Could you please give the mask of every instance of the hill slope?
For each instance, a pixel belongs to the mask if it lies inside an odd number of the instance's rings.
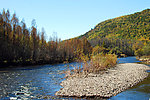
[[[146,10],[141,11],[143,12],[139,12],[129,15],[123,16],[112,19],[107,20],[98,24],[99,25],[96,25],[94,29],[92,29],[86,33],[84,35],[80,36],[80,38],[84,36],[87,37],[88,40],[91,40],[97,38],[104,38],[102,37],[111,38],[113,35],[113,37],[123,39],[123,38],[134,39],[150,39],[150,9],[146,9]]]
[[[100,23],[96,25],[94,29],[92,29],[83,35],[82,35],[77,38],[81,38],[86,37],[87,39],[95,49],[95,51],[106,52],[114,53],[118,55],[123,54],[121,53],[128,55],[135,55],[135,54],[139,55],[143,55],[144,49],[150,46],[150,9],[146,9],[146,10],[129,15],[119,17],[112,19],[107,20]],[[147,48],[146,51],[148,50]],[[150,52],[149,50],[148,52]]]

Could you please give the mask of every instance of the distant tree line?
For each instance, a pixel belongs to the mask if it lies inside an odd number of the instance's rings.
[[[99,39],[101,38],[95,38],[97,39],[93,39],[90,41],[92,45],[94,48],[98,48],[98,46],[100,50],[101,48],[101,52],[106,53],[115,54],[119,56],[122,54],[126,54],[128,56],[134,55],[134,50],[132,49],[133,43],[132,44],[130,40],[126,39],[111,38],[107,39],[109,38],[103,38]],[[128,42],[130,41],[130,43]]]
[[[4,9],[2,13],[0,13],[0,64],[9,65],[13,65],[20,64],[24,65],[31,64],[36,64],[51,63],[55,63],[62,62],[68,60],[68,61],[72,61],[77,57],[80,52],[87,54],[89,54],[90,53],[92,49],[90,44],[85,38],[81,40],[76,38],[64,41],[62,41],[56,37],[50,37],[49,41],[46,41],[44,28],[43,27],[41,32],[37,30],[35,20],[32,21],[32,26],[29,28],[27,28],[26,23],[23,21],[20,22],[15,13],[11,16],[9,10],[5,11]]]

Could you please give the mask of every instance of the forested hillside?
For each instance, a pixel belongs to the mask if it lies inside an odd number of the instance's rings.
[[[123,16],[116,18],[107,20],[96,25],[94,29],[92,29],[88,32],[81,36],[67,40],[62,41],[55,36],[49,38],[49,41],[46,41],[44,28],[43,27],[41,31],[38,31],[37,26],[35,20],[32,21],[32,26],[28,28],[24,20],[20,22],[18,18],[15,13],[11,16],[8,9],[7,11],[3,10],[2,14],[0,11],[0,64],[3,65],[26,65],[35,64],[52,63],[56,63],[66,61],[74,61],[74,59],[79,58],[80,55],[88,55],[89,58],[92,53],[92,55],[96,55],[100,53],[104,53],[115,54],[119,56],[126,54],[127,55],[135,55],[140,56],[144,55],[149,56],[150,54],[150,9],[149,9],[144,10],[144,11],[129,15]]]
[[[78,55],[78,53],[83,52],[81,53],[87,54],[91,52],[91,46],[86,39],[86,38],[81,40],[76,38],[77,39],[71,39],[66,41],[62,41],[55,36],[54,37],[50,37],[49,41],[46,41],[45,36],[45,32],[43,27],[42,30],[43,31],[38,31],[37,26],[35,20],[32,21],[32,26],[29,28],[27,28],[25,21],[21,21],[21,23],[16,15],[17,14],[10,15],[9,10],[5,11],[4,9],[2,13],[0,13],[0,65],[29,65],[34,64],[53,63],[57,63],[65,61],[73,61]]]
[[[147,48],[148,50],[150,43],[149,45],[150,39],[150,9],[146,9],[141,12],[139,12],[129,15],[119,17],[112,19],[107,20],[96,25],[94,29],[92,29],[83,35],[81,36],[79,36],[79,38],[86,37],[93,47],[98,46],[102,47],[113,53],[119,54],[123,53],[128,55],[132,55],[136,54],[139,55],[143,55],[142,52],[145,52],[141,49]]]

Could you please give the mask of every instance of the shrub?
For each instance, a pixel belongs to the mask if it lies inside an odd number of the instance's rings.
[[[90,63],[88,67],[89,67],[87,71],[86,69],[87,72],[92,73],[98,73],[103,70],[107,70],[105,69],[115,66],[117,63],[117,56],[113,54],[104,54],[106,55],[102,54],[97,54],[97,55],[92,57]]]
[[[95,73],[97,74],[104,70],[109,69],[107,68],[114,67],[117,63],[117,56],[113,54],[98,54],[94,56],[91,56],[91,58],[89,62],[89,58],[85,55],[82,54],[79,59],[82,60],[83,64],[82,65],[82,69],[81,66],[73,66],[74,68],[75,69],[71,71],[71,75],[70,74],[70,70],[69,72],[68,70],[69,74],[67,73],[69,76],[74,76],[81,74]]]
[[[135,55],[140,57],[141,56],[150,56],[150,44],[149,44],[147,45],[146,45],[139,49],[135,51]]]

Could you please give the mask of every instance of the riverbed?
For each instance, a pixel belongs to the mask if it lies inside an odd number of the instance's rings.
[[[8,69],[6,68],[0,69],[0,97],[2,100],[5,99],[15,98],[18,99],[75,99],[73,98],[68,98],[70,97],[63,98],[55,96],[55,92],[62,88],[59,84],[64,80],[66,80],[64,78],[65,74],[61,73],[64,71],[62,70],[67,70],[68,68],[72,69],[71,65],[80,65],[77,63],[68,63],[70,64],[66,64],[46,65],[40,66],[32,67],[34,66],[24,67],[17,67],[12,69]],[[126,99],[135,100],[148,100],[150,96],[150,74],[149,77],[135,86],[125,91],[120,93],[117,95],[110,98],[108,99],[111,100],[128,100]],[[136,63],[140,62],[134,57],[128,57],[124,58],[118,58],[118,63]],[[81,100],[87,98],[77,98]]]

